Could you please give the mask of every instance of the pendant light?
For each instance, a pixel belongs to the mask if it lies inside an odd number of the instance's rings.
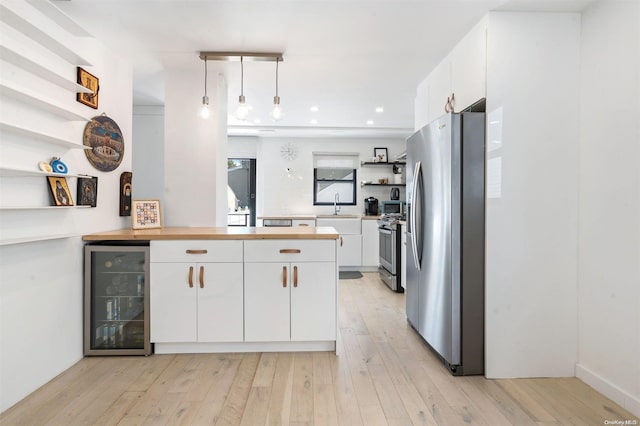
[[[205,58],[204,62],[205,66],[205,70],[204,89],[205,87],[204,95],[202,99],[202,105],[201,109],[199,113],[200,117],[204,119],[208,119],[210,116],[209,103],[209,99],[207,95],[207,67],[207,61]]]
[[[241,69],[241,94],[239,97],[239,103],[235,115],[237,119],[242,121],[246,120],[248,115],[249,109],[245,102],[245,97],[243,93],[243,58],[241,55],[240,59]]]
[[[276,56],[276,86],[275,84],[276,91],[273,108],[271,112],[271,116],[274,121],[278,121],[282,119],[283,113],[282,109],[280,105],[280,98],[278,95],[278,66],[280,58]]]

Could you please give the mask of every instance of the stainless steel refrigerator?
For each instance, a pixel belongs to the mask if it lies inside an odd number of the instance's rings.
[[[440,356],[451,373],[455,375],[484,374],[484,272],[485,184],[485,113],[468,112],[444,115],[418,131],[407,140],[407,216],[406,307],[408,321],[434,351]]]

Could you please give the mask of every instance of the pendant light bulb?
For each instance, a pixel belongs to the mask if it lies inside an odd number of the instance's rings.
[[[210,116],[209,101],[208,96],[203,96],[202,103],[202,107],[199,114],[201,118],[206,119],[208,119]]]
[[[235,113],[235,117],[239,120],[244,121],[246,120],[249,112],[249,109],[246,103],[245,97],[243,93],[243,58],[241,55],[240,59],[241,67],[241,93],[239,97],[239,101],[238,106]]]
[[[204,60],[205,66],[204,95],[202,98],[202,106],[199,113],[199,116],[204,119],[208,119],[210,116],[209,103],[209,99],[207,95],[207,74],[208,69],[207,65],[207,61],[206,59]]]
[[[239,98],[239,101],[238,106],[235,113],[235,117],[239,120],[243,120],[242,121],[246,120],[249,112],[249,109],[245,102],[245,98],[242,94]]]
[[[278,121],[283,118],[283,113],[282,108],[280,105],[280,100],[279,96],[275,96],[274,99],[274,104],[273,108],[271,112],[271,116],[274,121]]]

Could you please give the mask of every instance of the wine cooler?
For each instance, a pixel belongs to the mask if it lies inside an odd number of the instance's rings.
[[[86,245],[84,263],[85,274],[84,299],[84,354],[89,356],[100,355],[150,355],[152,351],[150,341],[149,318],[149,247],[147,242],[146,245]]]

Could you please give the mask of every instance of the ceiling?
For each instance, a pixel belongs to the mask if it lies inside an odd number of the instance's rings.
[[[486,12],[492,10],[540,10],[579,11],[592,0],[553,1],[537,0],[430,0],[413,1],[395,0],[352,0],[330,1],[306,0],[219,1],[215,0],[73,0],[54,2],[57,6],[112,49],[131,56],[134,67],[134,105],[160,105],[164,104],[163,69],[167,67],[202,70],[204,83],[204,62],[198,58],[199,51],[283,52],[284,61],[279,65],[279,94],[285,115],[281,121],[273,122],[269,116],[275,93],[275,62],[244,62],[244,96],[252,109],[246,123],[229,117],[230,134],[293,135],[338,135],[372,137],[406,137],[412,132],[415,90],[419,83]],[[209,76],[217,72],[225,75],[229,89],[229,111],[235,111],[240,90],[240,63],[208,61]],[[376,107],[384,107],[384,112],[375,112]],[[317,113],[309,110],[317,105]]]

